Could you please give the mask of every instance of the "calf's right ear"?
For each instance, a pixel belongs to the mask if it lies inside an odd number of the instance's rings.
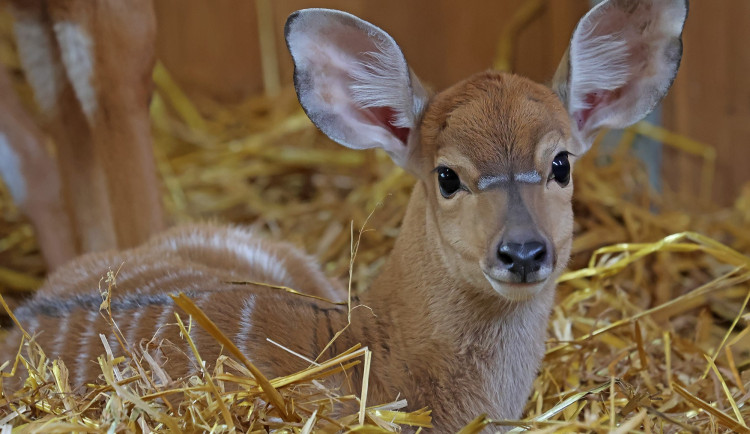
[[[353,149],[380,148],[385,150],[397,164],[406,168],[415,141],[409,140],[418,125],[428,99],[427,93],[407,64],[403,54],[393,38],[381,29],[348,13],[324,9],[306,9],[295,12],[288,18],[285,29],[286,40],[295,65],[294,81],[299,101],[309,117],[317,127],[334,141]]]

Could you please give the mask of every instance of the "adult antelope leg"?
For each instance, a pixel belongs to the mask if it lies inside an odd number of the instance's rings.
[[[74,229],[70,223],[69,214],[61,195],[61,181],[56,161],[45,143],[47,139],[24,109],[14,93],[10,80],[4,68],[0,68],[0,173],[16,204],[29,218],[35,230],[42,253],[49,268],[53,269],[73,258],[76,254]]]
[[[155,62],[155,46],[156,24],[151,0],[140,0],[125,2],[110,0],[91,2],[87,0],[49,1],[49,11],[67,77],[73,88],[89,127],[94,154],[104,173],[117,246],[122,248],[138,245],[165,227],[151,138],[148,106],[152,89],[151,72]]]

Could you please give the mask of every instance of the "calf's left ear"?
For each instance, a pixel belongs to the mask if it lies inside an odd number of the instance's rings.
[[[586,14],[577,25],[566,53],[553,79],[553,90],[558,94],[568,110],[574,132],[582,146],[581,153],[589,149],[597,131],[601,128],[624,128],[644,118],[666,94],[677,72],[682,54],[682,31],[688,10],[687,0],[607,0],[600,3]]]

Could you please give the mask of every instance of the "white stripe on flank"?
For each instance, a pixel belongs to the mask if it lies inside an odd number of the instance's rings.
[[[25,327],[27,332],[32,335],[36,332],[39,327],[39,320],[37,316],[33,315],[28,318],[26,322],[26,326]]]
[[[247,298],[244,300],[240,315],[239,323],[240,327],[235,337],[236,344],[242,353],[247,357],[249,356],[248,351],[249,335],[253,327],[251,320],[251,317],[255,307],[255,294],[249,294]]]
[[[174,309],[172,304],[165,304],[162,308],[162,310],[158,317],[155,325],[156,329],[153,335],[154,339],[157,344],[156,340],[163,332],[163,330],[169,320],[173,317],[172,312],[173,314]]]
[[[107,337],[107,340],[110,346],[110,348],[114,357],[118,357],[118,351],[120,346],[118,341],[114,330],[111,330]]]
[[[86,379],[87,375],[86,375],[94,353],[98,354],[99,350],[95,352],[91,351],[91,340],[99,335],[98,334],[94,326],[94,325],[99,314],[99,310],[91,310],[86,313],[86,321],[83,325],[83,331],[79,340],[78,356],[76,358],[75,373],[76,371],[74,386],[81,386]]]
[[[138,343],[133,340],[139,338],[136,334],[140,327],[140,319],[143,315],[147,309],[147,307],[141,307],[134,310],[133,315],[129,318],[127,320],[130,326],[127,332],[126,339],[125,343],[133,348],[138,348]]]
[[[179,238],[165,240],[165,245],[174,250],[181,250],[187,248],[199,249],[203,251],[210,249],[215,249],[221,252],[231,252],[246,262],[248,268],[265,273],[274,282],[265,282],[283,285],[291,285],[292,279],[285,267],[284,260],[266,249],[262,243],[248,244],[227,237],[222,234],[207,235],[200,233],[192,233]]]
[[[197,331],[200,327],[195,321],[192,321],[192,325],[190,326],[187,321],[183,320],[187,329],[189,327],[190,333],[190,337],[198,353],[203,360],[206,357],[200,353],[200,347],[196,339],[196,335]],[[203,310],[204,308],[204,304],[212,294],[210,292],[202,293],[199,297],[193,299],[196,306]],[[190,345],[186,339],[185,343],[186,347],[186,351],[190,359],[194,366],[200,368],[202,367],[198,365],[198,361]]]
[[[57,329],[55,333],[55,337],[54,341],[52,345],[52,357],[59,357],[64,346],[69,339],[68,332],[70,324],[70,320],[72,315],[68,314],[68,315],[62,317]]]

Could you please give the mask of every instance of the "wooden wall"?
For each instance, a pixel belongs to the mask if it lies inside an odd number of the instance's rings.
[[[717,147],[717,175],[714,186],[714,200],[725,205],[734,199],[742,184],[750,180],[750,170],[744,168],[750,161],[750,51],[746,46],[750,33],[750,0],[713,1],[692,1],[684,38],[685,50],[683,65],[663,111],[665,126]],[[287,15],[297,9],[308,7],[331,7],[349,11],[384,28],[400,43],[411,65],[423,81],[439,89],[473,73],[491,67],[499,37],[508,20],[524,0],[471,0],[460,3],[453,0],[269,0],[280,68],[279,75],[283,83],[291,82],[291,62],[283,41],[282,30]],[[157,0],[156,4],[160,27],[159,52],[163,61],[189,94],[232,102],[260,92],[263,88],[258,39],[256,2],[247,0]],[[587,0],[549,0],[544,12],[519,37],[514,65],[516,72],[540,81],[547,81],[552,75],[577,21],[589,7]],[[698,190],[700,160],[666,149],[664,170],[670,184],[687,199]]]
[[[283,39],[283,27],[287,16],[295,10],[310,7],[327,7],[345,10],[374,23],[393,35],[402,47],[410,64],[422,80],[437,88],[445,87],[473,73],[489,68],[492,64],[498,39],[507,21],[525,0],[481,1],[474,0],[458,4],[455,0],[270,0],[271,15],[276,37],[275,41],[280,64],[280,75],[284,83],[291,83],[291,61]],[[165,64],[190,92],[231,100],[242,98],[262,90],[262,81],[256,22],[257,18],[255,1],[227,0],[157,0],[156,5],[160,28],[159,53]],[[516,64],[518,72],[539,80],[548,80],[552,76],[577,20],[587,9],[587,0],[550,1],[544,12],[520,37]]]
[[[735,199],[743,184],[750,182],[750,60],[750,1],[744,0],[709,1],[695,0],[690,3],[690,13],[683,35],[684,49],[683,62],[668,99],[664,112],[664,122],[666,126],[692,138],[715,146],[717,155],[716,176],[713,191],[714,200],[726,205]],[[664,171],[673,188],[681,192],[688,201],[699,188],[700,159],[665,149]]]

